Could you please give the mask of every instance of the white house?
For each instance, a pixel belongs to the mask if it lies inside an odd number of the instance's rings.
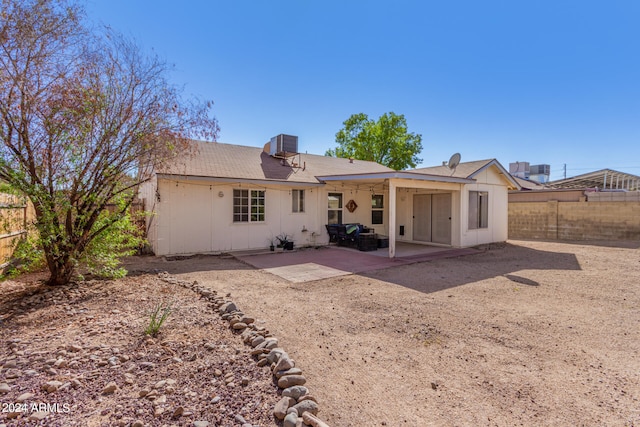
[[[457,247],[464,247],[507,240],[508,190],[518,188],[517,184],[500,163],[494,160],[461,163],[454,169],[444,166],[403,171],[396,171],[374,162],[297,153],[297,138],[281,134],[262,148],[217,143],[193,142],[194,152],[176,159],[172,164],[155,171],[151,179],[140,188],[140,195],[146,210],[152,213],[147,220],[147,236],[155,255],[204,253],[266,248],[275,237],[283,233],[291,236],[296,246],[326,245],[329,240],[326,225],[333,223],[359,223],[374,229],[375,233],[389,237],[389,257],[395,257],[395,242],[400,241]]]

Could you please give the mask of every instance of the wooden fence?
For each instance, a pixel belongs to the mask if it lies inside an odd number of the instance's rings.
[[[33,207],[23,198],[11,194],[0,193],[0,269],[7,266],[12,256],[15,245],[19,239],[26,237],[27,229],[28,224],[32,222],[34,215]]]
[[[6,267],[10,263],[16,243],[27,235],[28,225],[33,223],[35,215],[34,210],[32,205],[24,199],[14,195],[0,193],[0,270]],[[134,215],[143,212],[144,206],[142,202],[135,200],[130,207],[130,211],[133,215],[133,221],[139,227],[141,231],[144,231],[144,218],[139,215]],[[106,209],[112,211],[116,209],[116,205],[109,205]]]

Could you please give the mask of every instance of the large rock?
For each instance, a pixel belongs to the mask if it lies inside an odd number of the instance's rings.
[[[278,339],[274,337],[269,337],[265,339],[264,346],[265,349],[271,350],[278,347]]]
[[[268,353],[267,358],[268,363],[275,363],[284,355],[286,355],[286,352],[281,348],[274,348]]]
[[[318,404],[312,400],[305,400],[293,406],[298,412],[301,416],[304,412],[308,412],[316,416],[319,410]]]
[[[63,383],[59,381],[49,381],[42,385],[42,390],[48,392],[48,393],[52,393],[56,391],[61,387]]]
[[[247,324],[251,324],[255,322],[255,318],[254,318],[250,316],[244,315],[246,316],[242,316],[241,321],[242,322]]]
[[[294,413],[289,413],[284,419],[283,423],[283,427],[296,427],[297,422],[298,420],[298,416]]]
[[[72,352],[79,352],[83,350],[83,347],[79,345],[75,344],[70,344],[68,345],[67,346],[67,351]]]
[[[274,415],[277,419],[282,420],[286,417],[287,410],[297,402],[294,398],[285,396],[280,399],[274,408]]]
[[[29,420],[34,421],[41,421],[45,419],[49,414],[49,412],[45,411],[38,411],[33,413],[29,416]]]
[[[219,311],[221,314],[230,313],[237,310],[237,306],[232,302],[228,302],[220,306]]]
[[[278,349],[278,339],[274,337],[268,337],[261,343],[256,346],[256,348],[258,348],[270,350]]]
[[[300,375],[302,374],[302,370],[298,368],[291,368],[291,369],[280,371],[276,371],[275,374],[276,378],[280,379],[282,376],[289,375]]]
[[[302,416],[303,421],[306,425],[314,427],[329,427],[327,424],[315,416],[308,412],[305,412]],[[384,422],[383,425],[385,424]]]
[[[243,330],[247,328],[247,324],[246,324],[242,322],[239,322],[234,324],[233,323],[232,328],[235,330]]]
[[[302,386],[293,386],[288,388],[287,388],[282,391],[282,396],[289,397],[291,397],[297,400],[301,397],[307,394],[308,394],[308,390],[306,387]]]
[[[279,372],[277,371],[287,370],[295,367],[295,364],[293,360],[288,357],[288,355],[284,354],[279,358],[279,359],[275,366],[273,370],[273,372]]]
[[[278,381],[278,387],[285,389],[289,387],[296,386],[303,386],[306,382],[306,378],[301,375],[286,375],[281,377]]]
[[[27,392],[20,395],[16,398],[16,402],[21,403],[27,401],[33,397],[34,397],[34,394],[29,392]]]
[[[103,394],[110,394],[115,392],[118,388],[116,383],[114,382],[110,382],[103,388],[102,393]]]
[[[265,341],[264,337],[263,337],[259,335],[252,339],[251,344],[252,347],[256,347],[257,346]]]
[[[20,370],[14,369],[10,369],[6,370],[4,375],[5,377],[5,379],[15,379],[20,378],[23,374]]]

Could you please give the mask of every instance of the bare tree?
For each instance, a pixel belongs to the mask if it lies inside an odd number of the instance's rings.
[[[219,131],[216,119],[208,115],[212,104],[182,100],[179,91],[167,81],[168,66],[156,57],[144,55],[135,44],[108,30],[91,32],[84,23],[84,11],[79,5],[60,0],[1,0],[0,51],[0,178],[29,197],[35,207],[37,232],[50,274],[49,285],[66,284],[71,279],[78,261],[89,244],[125,215],[140,183],[147,179],[147,166],[168,161],[176,151],[187,149],[189,138],[215,140]],[[118,209],[105,215],[105,206],[118,202]]]

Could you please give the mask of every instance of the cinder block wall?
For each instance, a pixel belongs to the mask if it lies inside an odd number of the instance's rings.
[[[567,202],[550,201],[546,202],[509,202],[509,238],[560,240],[640,240],[640,202]]]

